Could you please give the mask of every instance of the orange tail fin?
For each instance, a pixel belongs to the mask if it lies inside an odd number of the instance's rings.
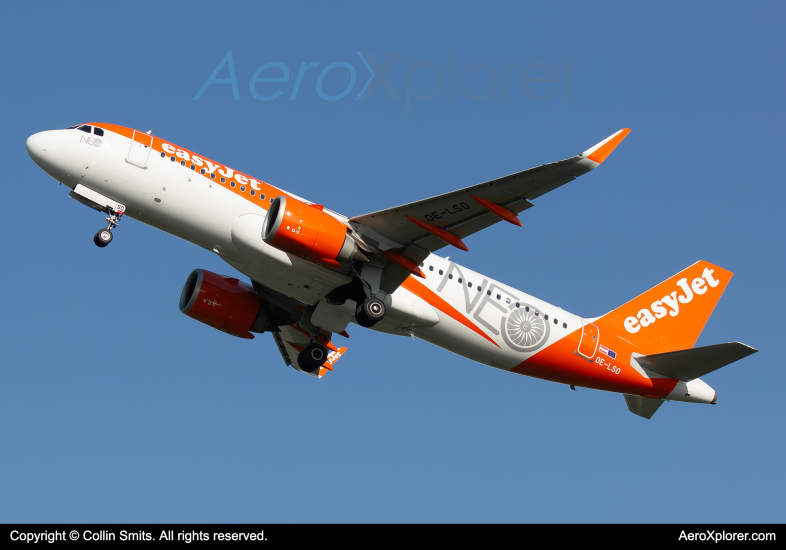
[[[602,317],[597,323],[616,333],[647,353],[657,353],[692,348],[731,278],[733,273],[704,261],[700,261]]]

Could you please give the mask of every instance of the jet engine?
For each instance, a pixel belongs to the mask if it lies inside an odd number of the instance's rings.
[[[182,291],[179,305],[180,311],[188,316],[212,327],[237,337],[248,339],[254,339],[253,333],[262,333],[273,327],[271,314],[250,286],[234,278],[226,277],[201,269],[196,269],[189,276]]]
[[[340,268],[340,262],[368,261],[355,240],[351,237],[347,227],[332,216],[325,213],[320,205],[310,205],[291,197],[279,196],[271,204],[263,230],[263,240],[268,244],[288,253],[316,262],[331,268]]]

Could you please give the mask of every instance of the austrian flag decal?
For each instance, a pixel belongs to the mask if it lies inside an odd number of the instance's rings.
[[[600,345],[599,347],[599,351],[604,354],[605,354],[611,358],[614,359],[616,358],[616,352],[613,351],[606,347],[607,346]]]

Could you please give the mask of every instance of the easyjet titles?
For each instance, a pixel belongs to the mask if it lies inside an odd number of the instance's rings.
[[[675,317],[680,313],[680,303],[685,304],[691,302],[695,295],[704,295],[708,289],[706,285],[713,288],[718,286],[721,282],[712,276],[714,270],[705,267],[701,277],[695,278],[689,285],[686,277],[675,282],[683,294],[678,295],[679,291],[675,291],[652,303],[650,309],[644,308],[639,311],[636,316],[629,316],[624,321],[624,327],[631,334],[636,333],[643,327],[649,326],[667,315]]]
[[[256,191],[261,191],[260,182],[252,178],[246,176],[240,173],[236,173],[233,169],[217,164],[181,149],[177,148],[170,144],[166,143],[162,143],[161,147],[168,155],[172,155],[200,169],[200,174],[205,175],[209,175],[213,180],[216,177],[211,175],[217,173],[224,178],[228,180],[233,179],[239,184],[243,186],[248,185],[252,189]]]

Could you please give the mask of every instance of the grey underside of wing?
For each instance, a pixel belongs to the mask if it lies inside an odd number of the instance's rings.
[[[419,263],[430,254],[444,247],[446,243],[409,221],[406,216],[425,221],[450,232],[462,239],[502,220],[484,208],[469,195],[474,195],[502,206],[517,214],[533,206],[531,201],[571,181],[595,168],[598,164],[580,155],[568,159],[537,167],[452,192],[396,207],[351,218],[350,223],[374,245],[374,235],[364,231],[364,227],[392,242],[380,244],[383,249],[396,245],[411,259]],[[409,276],[409,272],[390,264],[383,275],[382,288],[389,291],[393,290]]]

